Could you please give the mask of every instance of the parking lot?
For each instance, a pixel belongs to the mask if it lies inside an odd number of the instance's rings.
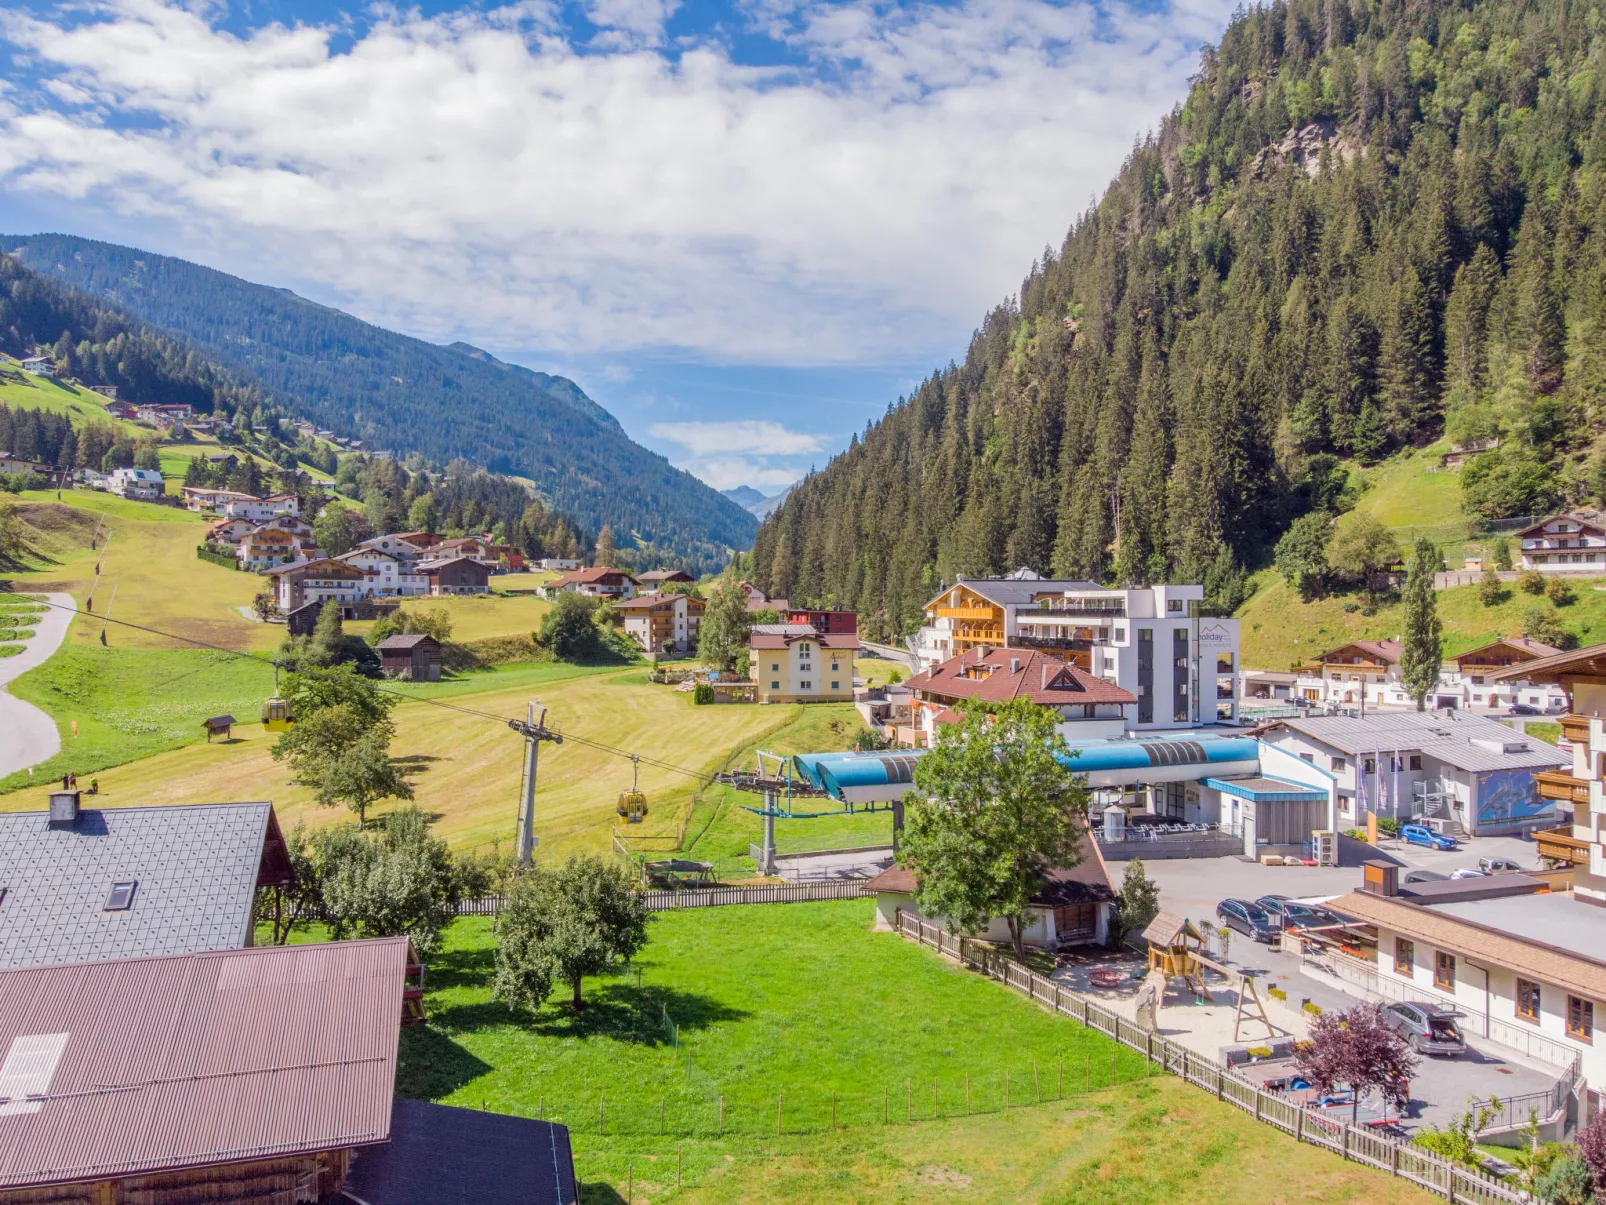
[[[1144,863],[1147,874],[1160,886],[1161,906],[1214,930],[1216,903],[1230,897],[1251,900],[1270,893],[1308,900],[1339,896],[1360,887],[1362,861],[1373,858],[1393,861],[1405,869],[1428,869],[1444,874],[1488,856],[1509,858],[1526,868],[1538,866],[1533,844],[1514,838],[1484,838],[1451,852],[1390,844],[1375,850],[1360,842],[1341,837],[1340,867],[1267,867],[1236,857]],[[1447,1124],[1466,1109],[1470,1099],[1504,1098],[1546,1089],[1560,1071],[1471,1034],[1468,1053],[1457,1058],[1423,1057],[1412,1085],[1412,1107],[1404,1121],[1406,1129]],[[1229,942],[1227,963],[1254,976],[1262,988],[1273,984],[1287,993],[1290,1009],[1275,1009],[1272,1021],[1300,1034],[1298,1004],[1306,998],[1325,1010],[1343,1010],[1361,999],[1304,974],[1298,954],[1280,952],[1234,931]],[[1161,1029],[1190,1024],[1189,1013],[1197,1008],[1201,1043],[1214,1043],[1220,1027],[1206,1020],[1216,1008],[1195,1005],[1174,991],[1161,1014]],[[1109,868],[1118,886],[1125,869],[1125,863],[1115,862]]]

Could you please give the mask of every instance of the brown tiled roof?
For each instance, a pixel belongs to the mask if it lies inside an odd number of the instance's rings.
[[[1064,904],[1106,902],[1113,901],[1117,894],[1110,878],[1107,866],[1090,832],[1084,831],[1080,845],[1081,859],[1075,867],[1051,869],[1045,873],[1045,885],[1031,897],[1031,903],[1050,907]],[[901,865],[894,865],[865,883],[868,889],[880,892],[914,894],[916,887],[916,875]]]
[[[39,1072],[25,1088],[32,1099],[0,1121],[0,1189],[106,1179],[384,1142],[389,1134],[408,939],[400,937],[35,967],[0,972],[0,1050],[15,1050],[17,1041],[32,1038],[53,1073]]]
[[[1381,640],[1377,641],[1359,640],[1350,642],[1318,655],[1313,660],[1321,662],[1346,649],[1354,648],[1370,655],[1387,664],[1396,664],[1400,660],[1402,648],[1400,642],[1392,640]]]
[[[680,569],[662,569],[647,571],[639,575],[639,582],[664,582],[673,581],[690,583],[695,580],[691,575]]]
[[[416,634],[395,635],[388,637],[374,647],[379,651],[408,651],[426,643],[438,646],[438,641],[428,634],[420,633]]]
[[[1356,892],[1328,901],[1328,907],[1342,915],[1387,928],[1439,948],[1487,963],[1491,961],[1520,975],[1552,983],[1592,999],[1606,1001],[1606,962],[1518,937],[1466,919],[1437,912],[1433,908],[1366,893]]]
[[[907,680],[909,690],[946,698],[969,699],[1000,703],[1025,698],[1040,705],[1051,706],[1081,703],[1134,703],[1134,694],[1039,650],[981,647],[962,654]],[[979,667],[990,670],[986,677],[967,677]]]
[[[585,584],[603,581],[611,575],[615,575],[633,584],[639,584],[633,576],[621,569],[604,567],[590,567],[568,572],[548,583],[548,589],[557,588],[570,584]]]
[[[1606,534],[1600,523],[1573,513],[1550,516],[1531,526],[1510,534],[1520,538],[1541,533],[1547,524],[1564,520],[1578,524],[1581,529],[1597,535]],[[1575,533],[1565,533],[1570,535]]]
[[[269,569],[263,576],[281,576],[292,573],[315,574],[321,576],[343,576],[356,579],[367,577],[367,573],[359,568],[337,561],[332,558],[321,558],[317,560],[299,561]]]
[[[1563,675],[1599,675],[1606,672],[1606,642],[1576,650],[1558,653],[1495,671],[1488,675],[1491,680],[1524,679],[1544,683],[1557,683]]]
[[[1512,635],[1457,655],[1451,659],[1458,663],[1469,658],[1504,647],[1508,647],[1528,655],[1530,660],[1553,656],[1563,651],[1522,635]]]

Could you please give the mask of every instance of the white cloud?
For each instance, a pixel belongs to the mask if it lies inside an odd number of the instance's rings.
[[[744,67],[712,40],[671,54],[658,47],[676,0],[589,0],[586,13],[605,33],[583,51],[570,43],[544,0],[482,14],[384,13],[341,54],[329,50],[334,28],[267,26],[240,37],[219,29],[208,10],[155,0],[104,0],[88,20],[5,15],[0,29],[42,85],[6,89],[0,102],[0,186],[89,205],[173,231],[166,249],[262,279],[313,281],[363,317],[431,338],[587,353],[683,347],[708,360],[797,364],[861,363],[944,352],[1020,279],[1027,264],[1106,181],[1132,143],[1181,93],[1199,43],[1227,18],[1228,0],[1176,0],[1157,8],[1095,6],[1087,0],[959,0],[888,8],[868,0],[749,0],[748,18],[807,57],[803,69]]]
[[[734,421],[691,421],[654,423],[649,432],[655,438],[679,444],[695,456],[736,455],[796,456],[819,452],[827,446],[827,437],[791,430],[778,422],[764,420],[738,420]]]
[[[771,495],[802,477],[802,472],[775,465],[761,459],[741,457],[714,457],[689,459],[680,466],[716,489],[729,489],[741,485],[747,485]]]

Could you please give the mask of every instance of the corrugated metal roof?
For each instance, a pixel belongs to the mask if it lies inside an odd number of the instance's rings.
[[[1505,769],[1534,769],[1570,765],[1570,759],[1538,738],[1528,737],[1492,719],[1452,709],[1420,712],[1407,711],[1374,713],[1363,716],[1323,716],[1276,720],[1268,730],[1285,727],[1353,756],[1418,750],[1458,769],[1475,772]],[[1526,746],[1520,750],[1502,752],[1471,743],[1474,739]]]
[[[265,844],[278,831],[268,802],[84,810],[72,828],[51,829],[44,811],[0,813],[0,967],[8,968],[235,948],[246,945]],[[103,911],[113,882],[137,882],[131,907],[120,912]]]
[[[0,971],[0,1050],[9,1050],[19,1037],[67,1034],[61,1058],[34,1111],[0,1115],[0,1188],[72,1182],[384,1142],[389,1133],[407,941],[400,937]]]

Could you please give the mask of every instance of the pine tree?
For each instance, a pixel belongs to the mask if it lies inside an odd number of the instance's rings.
[[[1419,711],[1424,710],[1426,696],[1438,685],[1442,663],[1442,626],[1436,610],[1435,574],[1439,571],[1442,559],[1436,545],[1426,538],[1419,538],[1413,548],[1404,589],[1404,628],[1400,664],[1401,681],[1407,693],[1416,699]]]
[[[614,536],[611,525],[604,524],[599,534],[594,553],[593,567],[610,568],[616,567],[617,559]]]
[[[1489,315],[1501,278],[1500,266],[1492,250],[1481,242],[1470,260],[1457,269],[1446,307],[1445,327],[1446,375],[1449,386],[1475,390],[1483,387],[1487,380],[1485,353]]]
[[[1427,423],[1438,392],[1434,318],[1426,291],[1415,269],[1407,264],[1393,294],[1390,318],[1383,332],[1380,360],[1381,393],[1389,430],[1396,443],[1408,443]]]

